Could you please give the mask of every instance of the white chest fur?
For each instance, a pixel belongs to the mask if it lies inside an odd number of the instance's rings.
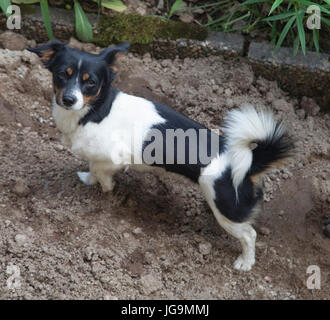
[[[55,100],[53,100],[53,115],[58,129],[62,132],[65,143],[70,147],[73,152],[85,159],[91,161],[109,161],[115,164],[121,164],[125,165],[133,163],[142,163],[142,148],[143,142],[148,132],[153,125],[166,122],[157,112],[153,104],[149,101],[145,99],[125,94],[120,92],[113,102],[109,115],[104,118],[100,123],[90,122],[83,126],[78,124],[79,121],[89,110],[88,106],[78,111],[69,111],[64,109],[56,104]]]

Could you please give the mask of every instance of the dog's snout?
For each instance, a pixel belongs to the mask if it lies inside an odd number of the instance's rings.
[[[77,98],[71,95],[64,95],[62,101],[63,99],[63,103],[66,107],[70,107],[76,103],[77,99]]]

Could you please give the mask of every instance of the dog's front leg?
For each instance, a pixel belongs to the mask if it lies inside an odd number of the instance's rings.
[[[111,163],[107,162],[92,162],[90,168],[91,174],[101,185],[103,193],[104,192],[108,192],[113,190],[115,185],[115,183],[113,180],[113,175],[123,167],[121,166],[115,165]]]

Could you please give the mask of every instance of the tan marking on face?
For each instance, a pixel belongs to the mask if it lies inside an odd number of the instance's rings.
[[[96,99],[99,94],[101,90],[101,87],[100,87],[95,95],[91,96],[89,96],[83,95],[84,102],[85,106],[86,104],[90,104]]]
[[[53,87],[56,99],[56,104],[57,102],[59,105],[62,100],[63,93],[63,89],[58,88],[54,83],[53,81]]]
[[[70,77],[73,73],[73,69],[70,67],[69,66],[66,70],[67,73]]]
[[[43,62],[47,62],[51,59],[55,52],[54,50],[47,50],[49,51],[44,51],[42,56],[41,59]]]
[[[85,81],[89,79],[90,77],[91,76],[87,73],[84,73],[82,79]]]

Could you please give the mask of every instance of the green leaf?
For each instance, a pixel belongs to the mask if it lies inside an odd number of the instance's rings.
[[[8,8],[11,4],[10,0],[0,0],[0,5],[2,10],[4,14],[8,17],[11,15],[7,13],[7,10]]]
[[[300,42],[299,41],[299,35],[294,39],[293,46],[293,56],[297,56],[296,55],[298,51]]]
[[[308,6],[313,5],[317,5],[320,9],[320,11],[325,13],[330,14],[330,11],[325,8],[325,6],[322,6],[317,3],[311,1],[305,0],[299,0],[300,3],[305,5]]]
[[[241,4],[242,6],[245,5],[253,4],[258,3],[266,3],[269,1],[265,0],[247,0]]]
[[[43,19],[47,33],[48,37],[50,40],[54,39],[53,33],[52,30],[50,14],[49,15],[48,1],[46,0],[40,0],[40,3],[41,11]]]
[[[277,43],[275,49],[275,54],[278,51],[288,32],[293,23],[296,19],[296,16],[292,16],[288,22],[287,22],[280,35]]]
[[[273,4],[268,15],[269,15],[284,1],[282,0],[276,0]]]
[[[75,28],[78,39],[85,42],[91,42],[93,38],[93,34],[92,27],[89,21],[82,8],[77,0],[74,0],[75,21]]]
[[[303,10],[299,10],[299,12],[296,8],[296,17],[298,33],[302,50],[304,55],[306,55],[306,44],[305,33],[303,23],[304,12]]]
[[[250,16],[250,12],[247,12],[246,14],[230,21],[226,23],[224,23],[224,27],[227,28],[227,26],[228,26],[236,22],[244,19]]]
[[[168,18],[170,18],[175,12],[183,3],[183,1],[175,1],[171,8],[170,12],[169,13]]]
[[[318,54],[319,52],[319,34],[317,30],[315,29],[313,29],[313,40],[314,46],[317,52]]]
[[[18,4],[31,4],[38,3],[41,1],[39,0],[12,0],[13,3]]]
[[[321,16],[321,22],[323,22],[329,26],[330,26],[330,20],[326,18]]]
[[[117,12],[122,12],[127,9],[127,7],[122,1],[118,0],[113,0],[111,1],[101,1],[101,5],[106,8],[113,10]],[[100,1],[96,0],[92,0],[97,3]]]
[[[284,20],[284,19],[292,16],[296,13],[292,11],[291,12],[287,12],[273,16],[262,19],[262,21],[271,21]]]

